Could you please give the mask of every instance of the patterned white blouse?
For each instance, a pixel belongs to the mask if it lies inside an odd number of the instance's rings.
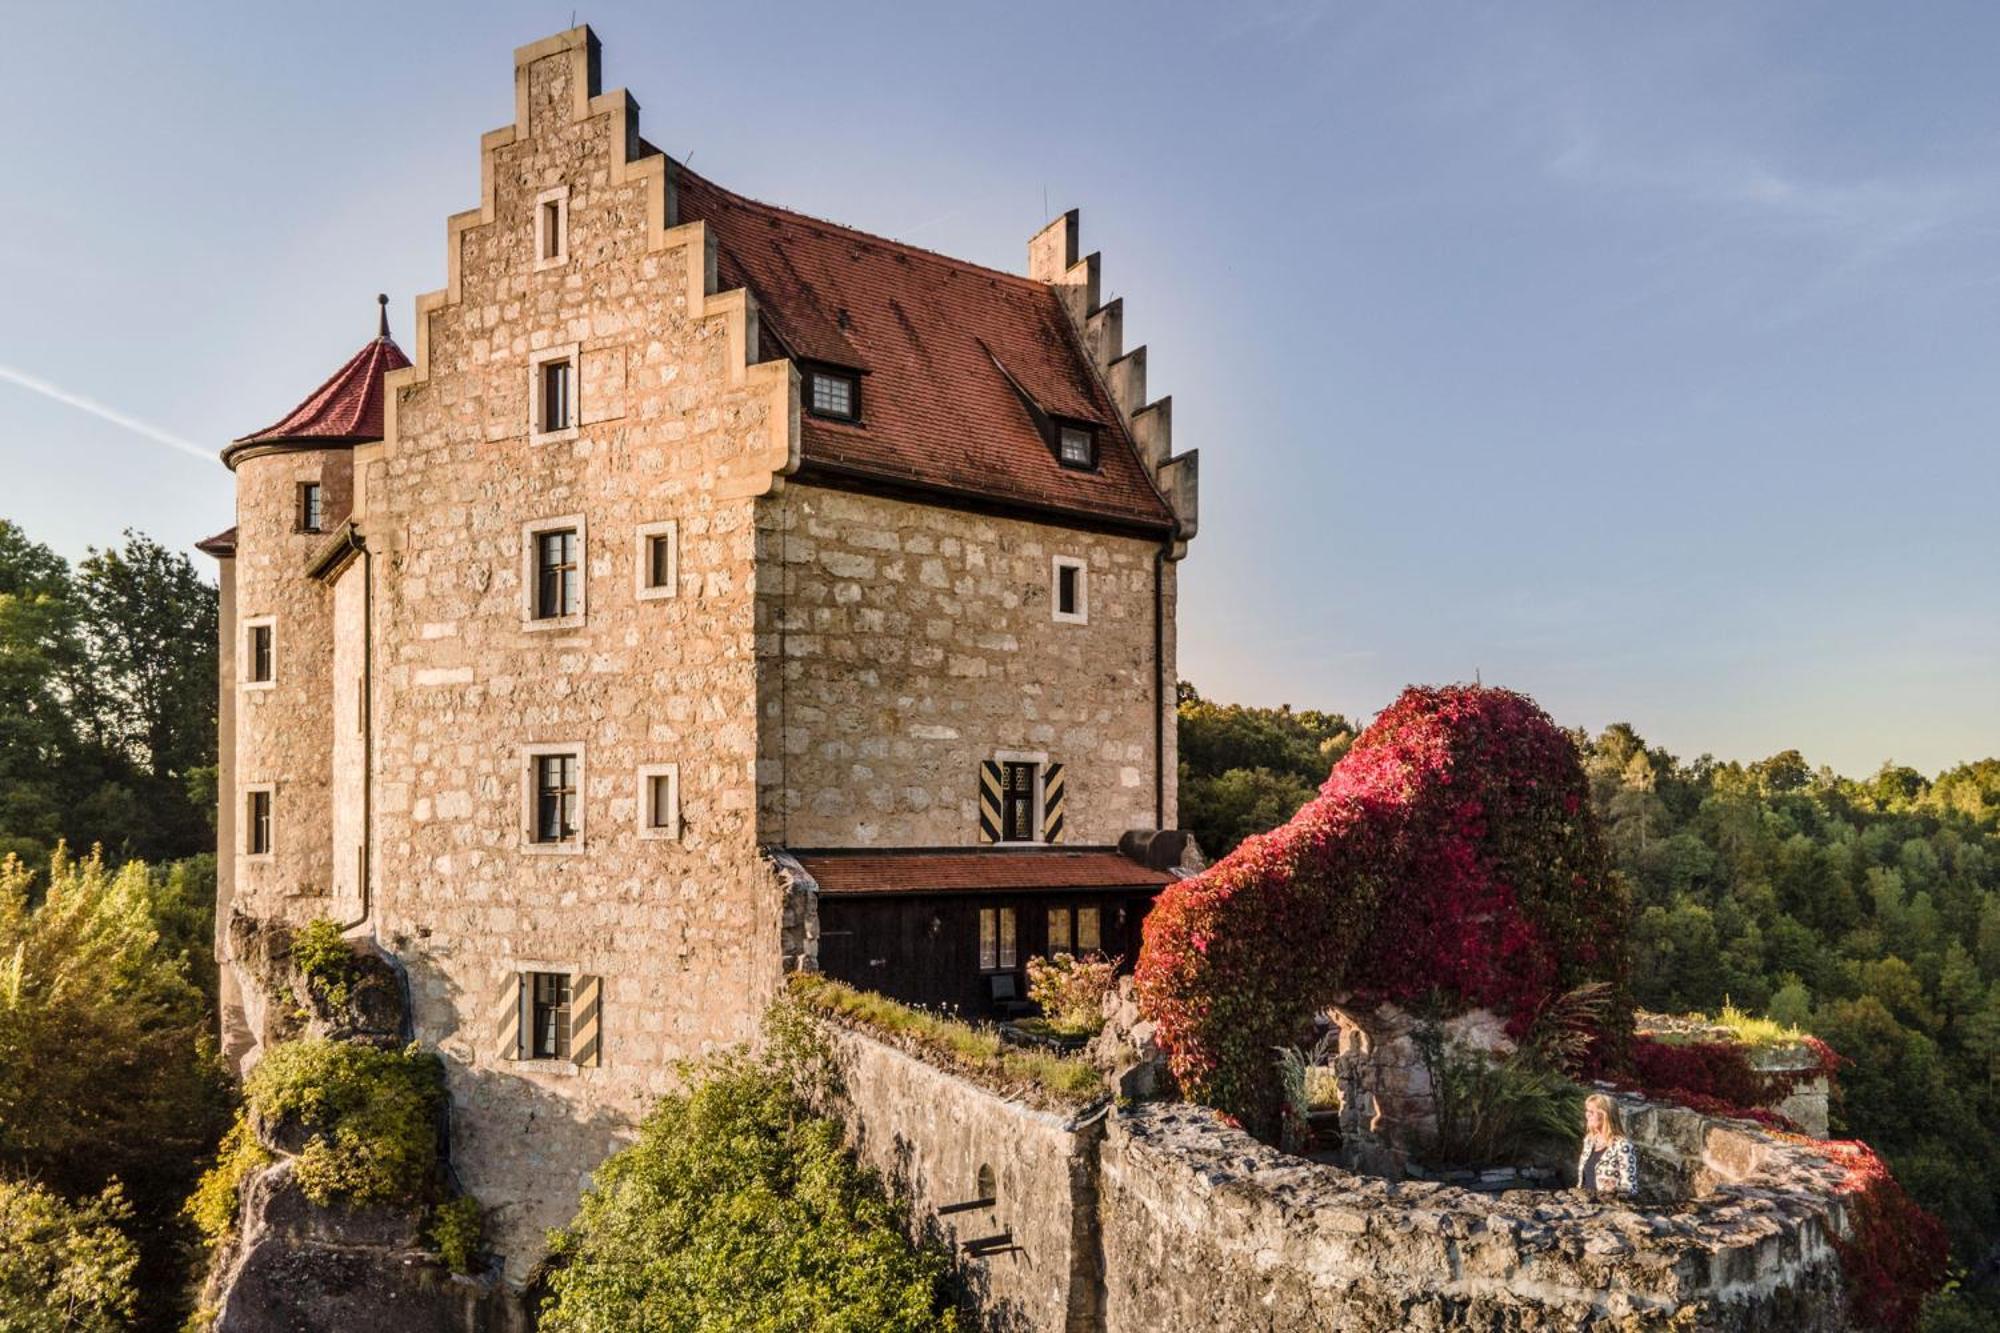
[[[1629,1138],[1617,1137],[1600,1149],[1585,1141],[1578,1162],[1578,1188],[1601,1195],[1630,1195],[1636,1192],[1638,1183],[1637,1154]]]

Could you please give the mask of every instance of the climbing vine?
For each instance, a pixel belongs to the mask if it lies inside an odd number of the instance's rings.
[[[1521,1036],[1552,997],[1591,981],[1612,982],[1615,995],[1595,1059],[1615,1058],[1630,1020],[1624,992],[1628,903],[1610,876],[1573,742],[1528,697],[1501,689],[1461,686],[1409,689],[1361,735],[1312,800],[1287,825],[1247,841],[1207,871],[1168,888],[1146,922],[1136,983],[1181,1086],[1192,1096],[1267,1127],[1276,1109],[1277,1086],[1268,1051],[1295,1042],[1314,1009],[1331,1002],[1411,1001],[1437,992],[1462,1007],[1492,1008]]]

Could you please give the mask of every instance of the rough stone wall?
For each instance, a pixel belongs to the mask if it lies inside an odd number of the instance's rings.
[[[1835,1169],[1801,1150],[1684,1112],[1663,1112],[1692,1146],[1714,1157],[1708,1196],[1654,1211],[1593,1201],[1572,1193],[1518,1192],[1489,1197],[1432,1182],[1390,1182],[1327,1168],[1262,1146],[1200,1107],[1140,1106],[1114,1117],[1100,1159],[1108,1332],[1258,1328],[1276,1333],[1334,1328],[1370,1333],[1409,1328],[1762,1330],[1829,1331],[1843,1327],[1837,1262],[1826,1236],[1836,1223]]]
[[[1103,1130],[1103,1110],[1071,1120],[993,1094],[862,1034],[827,1024],[843,1075],[843,1115],[858,1155],[910,1203],[920,1231],[942,1239],[961,1263],[962,1277],[982,1313],[983,1327],[1004,1330],[1063,1330],[1092,1333],[1102,1328],[1096,1253],[1096,1157]],[[990,1170],[993,1193],[981,1195],[981,1169]],[[985,1196],[994,1200],[990,1206],[972,1206]]]
[[[332,736],[331,808],[332,908],[335,921],[357,920],[361,913],[362,854],[367,810],[367,758],[364,731],[367,644],[366,568],[358,558],[350,562],[331,589],[333,640],[328,706]]]
[[[296,531],[296,489],[301,482],[321,480],[332,459],[347,460],[345,450],[285,450],[241,458],[236,468],[238,540],[235,574],[234,675],[226,684],[235,694],[234,790],[230,793],[237,835],[232,851],[235,905],[252,913],[300,922],[326,909],[333,881],[329,838],[332,729],[329,714],[332,610],[327,588],[306,573],[308,559],[327,537]],[[269,688],[243,683],[244,623],[274,616],[275,672]],[[249,857],[242,814],[250,787],[272,783],[273,853],[267,857]]]
[[[797,847],[976,845],[978,765],[1001,751],[1041,753],[1065,766],[1067,844],[1112,844],[1126,830],[1156,827],[1156,709],[1163,698],[1154,655],[1154,583],[1158,542],[795,484],[759,505],[758,647],[763,743],[761,818],[765,840]],[[1053,557],[1086,560],[1087,624],[1057,622],[1052,614]],[[1172,565],[1166,566],[1165,643],[1173,644]],[[1174,756],[1168,750],[1166,827],[1174,819]],[[1169,660],[1164,706],[1173,708]]]
[[[590,98],[588,54],[580,31],[524,49],[517,59],[517,125],[486,136],[483,209],[453,220],[452,287],[419,303],[416,366],[389,378],[390,438],[364,455],[362,528],[375,558],[375,874],[378,934],[409,968],[417,1036],[444,1054],[453,1109],[452,1158],[463,1185],[490,1206],[510,1277],[519,1279],[539,1254],[545,1230],[568,1219],[587,1176],[672,1080],[671,1062],[749,1037],[778,975],[782,890],[756,849],[754,770],[753,522],[749,464],[796,434],[785,408],[789,371],[742,365],[743,315],[720,317],[700,227],[666,230],[657,158],[648,177],[625,158],[636,110],[619,94]],[[501,1044],[495,1016],[522,970],[564,971],[603,978],[601,1066],[518,1060]],[[524,627],[524,523],[582,515],[585,613],[573,628]],[[526,746],[576,742],[582,752],[581,850],[555,853],[526,844]],[[529,428],[531,356],[576,344],[578,428],[570,437],[535,438]],[[635,596],[636,527],[668,519],[679,523],[678,596],[644,601]],[[676,840],[639,837],[638,768],[679,764],[681,836]],[[538,195],[567,186],[568,261],[537,266],[534,219]]]

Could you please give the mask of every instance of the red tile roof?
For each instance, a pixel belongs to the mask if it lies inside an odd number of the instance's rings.
[[[1051,287],[743,198],[675,164],[673,170],[679,219],[705,221],[718,241],[721,285],[750,289],[766,327],[793,357],[861,370],[861,422],[848,425],[806,415],[801,428],[805,468],[1132,526],[1165,530],[1173,516],[1149,476]],[[1089,472],[1061,467],[1009,377],[1046,413],[1097,425],[1099,468]]]
[[[351,443],[375,441],[383,438],[383,378],[386,373],[410,365],[409,359],[386,333],[372,340],[293,410],[273,425],[239,438],[234,445],[297,441]]]
[[[791,853],[817,882],[821,893],[828,896],[1094,889],[1156,889],[1174,880],[1172,872],[1149,869],[1114,850],[988,850],[924,851],[795,851]]]
[[[197,549],[216,558],[232,557],[236,551],[238,529],[234,525],[231,528],[195,543]]]

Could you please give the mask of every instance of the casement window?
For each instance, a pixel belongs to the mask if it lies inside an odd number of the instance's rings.
[[[578,535],[574,529],[560,529],[536,534],[536,567],[535,618],[540,619],[562,618],[576,615],[579,603],[580,581],[578,568],[579,548]]]
[[[527,1058],[568,1060],[571,1053],[571,983],[569,975],[561,973],[537,972],[528,974],[529,998],[529,1032],[527,1038]]]
[[[1063,466],[1087,471],[1097,466],[1096,438],[1094,429],[1078,423],[1064,422],[1057,425],[1058,459]]]
[[[575,438],[580,417],[580,396],[583,390],[578,378],[581,357],[578,345],[572,344],[535,353],[530,358],[530,424],[532,442],[543,442]]]
[[[1051,601],[1053,618],[1057,623],[1088,624],[1088,567],[1080,557],[1053,556]]]
[[[638,529],[635,556],[635,596],[640,600],[676,597],[678,574],[677,523],[669,520],[641,525]]]
[[[859,377],[850,372],[814,367],[807,370],[806,401],[807,410],[813,415],[834,420],[855,421],[859,419]]]
[[[273,789],[267,785],[247,789],[245,805],[245,853],[250,856],[270,856],[273,851]]]
[[[537,195],[535,210],[535,269],[540,270],[566,263],[568,258],[567,235],[568,187],[559,187]]]
[[[523,627],[531,629],[567,628],[582,625],[586,607],[587,533],[582,515],[569,515],[535,521],[522,526]]]
[[[298,485],[297,516],[297,529],[304,533],[319,533],[323,531],[323,489],[319,482],[303,482]]]
[[[1042,756],[1004,753],[980,764],[978,814],[981,843],[1055,843],[1063,840],[1065,819],[1065,790],[1064,765],[1049,762]]]
[[[245,622],[243,641],[243,680],[248,687],[269,688],[275,681],[275,620],[270,616]]]
[[[497,1054],[505,1060],[548,1062],[580,1068],[598,1067],[602,1060],[602,978],[573,971],[558,963],[530,962],[520,971],[510,971],[502,977],[495,1005]]]
[[[1075,914],[1075,952],[1079,955],[1098,953],[1102,950],[1101,908],[1095,906],[1077,907]]]
[[[637,788],[637,802],[639,814],[639,836],[651,839],[677,839],[680,835],[678,764],[643,765],[638,771]]]
[[[580,834],[579,797],[580,759],[575,753],[543,753],[531,757],[534,788],[534,819],[531,840],[542,845],[575,843]]]
[[[1066,907],[1048,908],[1046,914],[1046,951],[1051,956],[1060,953],[1075,953],[1072,909]]]
[[[1018,962],[1017,927],[1016,909],[1009,907],[996,908],[983,908],[979,910],[979,942],[980,968],[985,971],[1008,970],[1015,968]]]

